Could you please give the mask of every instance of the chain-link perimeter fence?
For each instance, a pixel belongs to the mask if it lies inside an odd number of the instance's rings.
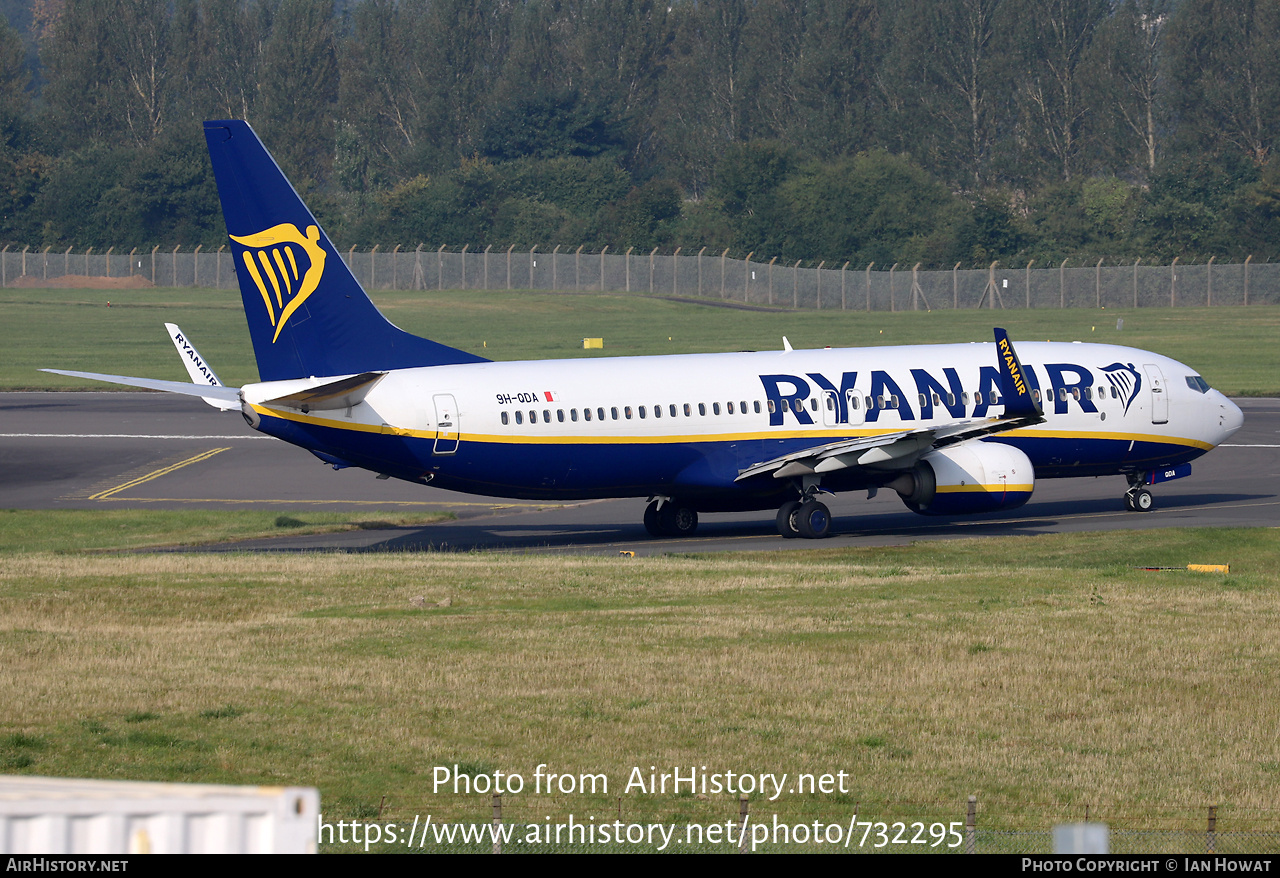
[[[735,258],[702,250],[696,253],[584,252],[584,248],[527,251],[437,247],[348,249],[343,256],[362,285],[371,290],[526,290],[629,293],[711,299],[788,309],[903,311],[914,310],[1250,305],[1280,303],[1280,263],[1218,264],[1214,258],[1203,264],[1147,265],[1141,259],[1126,265],[1078,265],[1067,259],[1055,266],[1005,267],[996,262],[985,268],[923,269],[898,265],[807,264]],[[236,267],[229,249],[185,248],[78,252],[5,248],[0,254],[0,285],[62,285],[73,277],[114,278],[163,286],[188,286],[235,289]]]

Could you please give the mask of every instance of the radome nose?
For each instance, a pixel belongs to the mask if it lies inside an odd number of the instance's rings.
[[[1220,428],[1223,437],[1218,442],[1224,441],[1238,431],[1243,425],[1243,412],[1235,403],[1223,395],[1220,404]]]

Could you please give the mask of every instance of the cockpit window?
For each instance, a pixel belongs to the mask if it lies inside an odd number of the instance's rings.
[[[1186,382],[1188,387],[1193,390],[1200,393],[1206,393],[1211,389],[1209,384],[1201,377],[1197,375],[1186,376]]]

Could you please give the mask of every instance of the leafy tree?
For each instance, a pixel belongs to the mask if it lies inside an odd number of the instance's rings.
[[[335,134],[333,120],[338,91],[338,72],[333,29],[332,8],[328,0],[283,0],[273,18],[269,36],[264,43],[260,68],[260,89],[257,112],[261,119],[259,132],[276,158],[295,184],[304,187],[326,180],[332,161]]]

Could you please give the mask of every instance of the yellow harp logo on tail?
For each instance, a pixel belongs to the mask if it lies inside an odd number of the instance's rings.
[[[319,228],[315,225],[308,225],[305,236],[294,224],[280,224],[258,233],[241,237],[230,235],[231,239],[245,247],[242,256],[245,267],[260,292],[275,331],[274,344],[287,320],[318,286],[323,273],[326,253],[319,245]],[[306,265],[300,276],[299,256],[306,256]]]

